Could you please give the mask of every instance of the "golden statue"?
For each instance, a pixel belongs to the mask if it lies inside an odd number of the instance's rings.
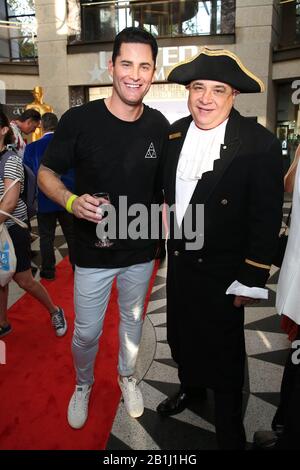
[[[43,91],[42,87],[38,86],[34,87],[34,88],[32,92],[34,98],[33,102],[27,105],[25,109],[34,109],[36,110],[42,115],[48,112],[53,112],[53,107],[43,102]],[[30,140],[35,141],[41,138],[42,134],[41,128],[40,126],[36,128],[36,130],[31,134],[32,139]]]

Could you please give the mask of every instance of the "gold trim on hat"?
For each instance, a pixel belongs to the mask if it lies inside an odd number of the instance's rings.
[[[196,59],[202,54],[209,56],[227,56],[234,60],[243,72],[255,81],[257,82],[261,89],[260,91],[263,92],[265,91],[265,87],[263,82],[255,75],[246,68],[241,61],[235,54],[230,51],[222,49],[218,49],[212,50],[204,46],[200,48],[199,54],[188,59],[180,62],[172,68],[168,74],[167,79],[173,70],[178,67],[185,64],[192,62]]]

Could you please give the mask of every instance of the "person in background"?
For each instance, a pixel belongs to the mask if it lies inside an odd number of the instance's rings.
[[[30,109],[25,111],[16,119],[11,121],[10,125],[14,135],[14,139],[13,146],[17,154],[22,158],[23,158],[25,150],[26,144],[22,134],[28,135],[35,131],[36,128],[40,125],[41,117],[40,113],[34,109]]]
[[[300,155],[300,144],[296,151],[294,159],[284,179],[286,192],[293,192],[292,209],[291,219],[287,246],[278,281],[276,299],[276,308],[281,318],[281,328],[286,332],[291,343],[291,347],[286,362],[281,383],[280,402],[272,421],[272,431],[257,431],[254,435],[254,447],[260,449],[286,450],[290,449],[299,450],[300,436],[300,350],[300,265],[300,167],[299,163]]]
[[[33,278],[30,267],[31,263],[30,248],[30,234],[28,229],[20,227],[11,219],[3,214],[0,214],[0,224],[5,223],[13,243],[17,260],[16,271],[13,278],[18,285],[42,304],[48,310],[52,324],[57,336],[63,336],[67,330],[67,325],[62,308],[54,304],[46,289],[38,282]],[[8,189],[15,180],[20,179],[6,194],[0,204],[0,209],[12,215],[22,221],[27,222],[27,209],[25,204],[20,195],[24,189],[24,171],[21,157],[13,153],[7,160],[4,166],[4,178],[0,177],[0,197]],[[8,334],[12,331],[12,327],[7,318],[7,312],[8,292],[9,286],[8,284],[3,287],[0,286],[0,338]],[[0,159],[4,156],[7,151],[7,146],[13,142],[13,134],[6,116],[3,112],[0,112]]]
[[[216,436],[219,449],[244,449],[246,440],[242,416],[242,394],[245,360],[244,307],[268,296],[265,286],[277,244],[282,215],[283,191],[283,168],[280,142],[272,133],[257,123],[242,116],[233,108],[238,93],[258,93],[264,90],[264,84],[241,63],[240,59],[230,51],[203,48],[197,56],[174,67],[168,77],[168,81],[186,86],[189,92],[188,105],[191,115],[172,124],[164,173],[164,188],[167,205],[176,207],[174,226],[183,228],[181,238],[177,237],[170,224],[168,248],[167,299],[167,337],[173,359],[178,365],[180,387],[178,392],[158,405],[157,411],[161,416],[175,415],[191,404],[192,400],[202,400],[205,396],[205,388],[214,390]],[[199,242],[188,237],[192,227],[198,237],[203,232],[203,247]],[[199,209],[204,209],[204,225],[200,224]]]
[[[297,168],[300,157],[300,144],[299,144],[295,152],[295,154],[294,159],[287,172],[284,179],[285,189],[286,192],[291,193],[293,192]]]
[[[62,207],[51,200],[39,189],[38,192],[38,210],[37,217],[40,240],[41,264],[40,276],[48,280],[55,280],[55,267],[56,261],[54,247],[55,233],[57,220],[60,224],[68,246],[70,263],[74,266],[74,244],[73,215],[69,213]],[[41,125],[43,134],[42,138],[26,146],[24,157],[24,164],[28,165],[36,176],[38,172],[44,152],[52,139],[58,123],[58,119],[55,114],[50,112],[44,114],[41,119]],[[62,175],[61,179],[65,185],[70,191],[74,191],[74,170],[70,169],[66,175]]]

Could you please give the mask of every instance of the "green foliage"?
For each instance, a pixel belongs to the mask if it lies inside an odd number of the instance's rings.
[[[30,58],[35,57],[36,54],[35,45],[31,42],[32,41],[19,39],[18,41],[19,45],[19,52],[20,58]]]

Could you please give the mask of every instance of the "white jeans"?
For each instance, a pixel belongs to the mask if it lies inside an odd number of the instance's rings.
[[[118,299],[120,315],[119,338],[120,342],[118,366],[119,375],[126,376],[133,375],[138,353],[142,330],[144,302],[153,268],[154,261],[121,268],[107,269],[75,267],[75,288],[74,292],[75,314],[75,325],[72,345],[72,349],[78,385],[94,383],[94,363],[98,349],[99,339],[102,333],[104,319],[114,279],[117,277]]]

